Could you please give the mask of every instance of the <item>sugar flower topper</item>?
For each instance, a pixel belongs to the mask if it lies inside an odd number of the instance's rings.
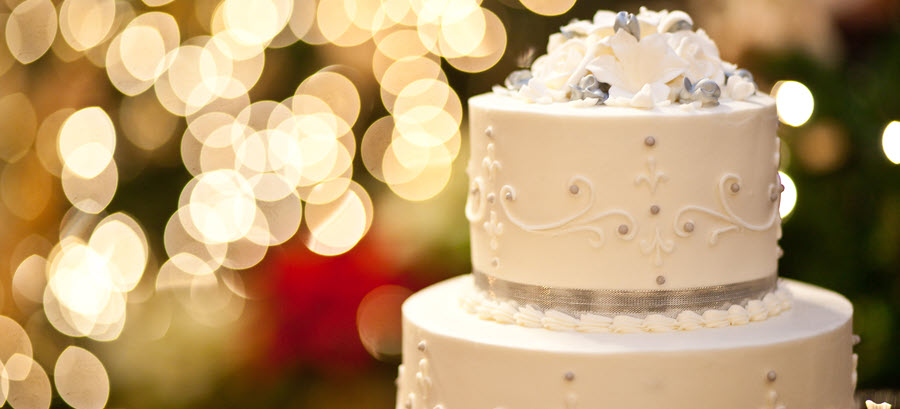
[[[535,60],[529,70],[514,71],[507,80],[504,87],[495,87],[495,92],[504,93],[536,103],[547,103],[577,101],[584,106],[603,104],[607,105],[649,108],[676,103],[688,103],[700,106],[716,106],[719,100],[743,100],[756,93],[757,88],[750,73],[722,60],[715,44],[702,29],[694,30],[694,22],[688,14],[682,11],[651,11],[642,7],[637,15],[625,12],[598,11],[592,20],[574,20],[550,36],[546,53]]]

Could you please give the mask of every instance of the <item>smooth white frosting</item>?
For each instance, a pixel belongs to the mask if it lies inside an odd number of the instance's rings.
[[[722,100],[745,100],[757,90],[752,81],[733,80],[726,83],[726,72],[735,72],[736,66],[721,60],[717,46],[702,29],[669,30],[681,21],[694,25],[689,15],[682,11],[650,11],[643,7],[636,16],[640,26],[640,39],[625,30],[614,31],[616,12],[598,11],[592,20],[577,20],[561,28],[561,33],[552,34],[548,40],[547,53],[537,58],[530,67],[531,79],[518,90],[495,88],[495,92],[511,95],[529,101],[543,104],[570,101],[570,87],[576,86],[585,75],[591,74],[599,81],[610,85],[607,105],[641,108],[649,108],[674,103],[683,87],[683,78],[688,78],[693,84],[705,78],[715,81],[722,91]],[[596,105],[596,99],[584,102],[574,102],[578,106]]]
[[[472,264],[477,271],[512,282],[557,287],[593,289],[675,289],[722,285],[771,277],[776,274],[780,220],[778,212],[778,169],[780,142],[776,134],[777,120],[773,98],[758,93],[744,101],[723,102],[720,106],[686,110],[680,105],[659,106],[648,111],[607,105],[601,109],[578,109],[565,104],[538,105],[492,93],[469,99],[470,125],[469,198],[465,212],[470,222]],[[654,145],[650,146],[645,141],[652,136]],[[651,213],[652,206],[657,206],[658,214]],[[684,229],[690,221],[693,231]]]
[[[403,357],[405,370],[399,378],[398,409],[412,396],[411,408],[505,408],[509,409],[566,408],[567,402],[577,402],[577,408],[646,406],[673,409],[754,409],[770,407],[840,409],[851,407],[852,347],[851,326],[852,308],[846,299],[830,291],[789,280],[783,282],[794,296],[793,308],[764,321],[724,328],[650,333],[642,329],[628,334],[636,327],[668,329],[672,322],[664,316],[651,316],[640,325],[628,318],[611,319],[583,315],[577,328],[595,328],[590,332],[539,330],[481,320],[459,308],[448,308],[471,284],[468,277],[452,279],[414,294],[403,306]],[[425,398],[415,379],[417,363],[427,358],[427,377],[432,381]],[[569,327],[572,317],[544,314],[542,318]],[[675,319],[677,325],[696,319],[698,315],[685,313]],[[429,347],[421,352],[416,346],[424,340]],[[776,380],[768,381],[768,372],[776,373]],[[542,316],[537,310],[520,315]],[[602,330],[607,324],[619,331]],[[734,314],[724,309],[726,320]]]

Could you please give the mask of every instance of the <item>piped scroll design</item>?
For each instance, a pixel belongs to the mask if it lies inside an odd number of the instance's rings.
[[[674,232],[681,237],[687,237],[692,235],[694,223],[689,219],[685,221],[684,217],[686,213],[693,212],[704,214],[725,222],[726,226],[713,229],[710,233],[708,242],[711,246],[717,244],[720,235],[732,231],[741,231],[745,229],[758,232],[770,229],[780,220],[778,210],[777,200],[773,206],[766,221],[759,224],[752,223],[739,216],[731,207],[726,196],[728,191],[739,195],[736,191],[727,189],[728,186],[742,186],[742,180],[739,175],[728,173],[721,178],[717,187],[719,203],[722,210],[718,211],[696,205],[683,206],[676,214],[674,220]],[[777,184],[769,184],[768,193],[771,198],[778,194]],[[692,227],[686,229],[686,225]]]
[[[619,226],[619,237],[625,240],[630,240],[634,238],[637,232],[637,224],[634,218],[629,212],[619,209],[613,209],[597,213],[591,214],[595,201],[593,184],[583,176],[577,175],[570,179],[568,193],[575,197],[588,196],[587,203],[571,214],[558,220],[547,223],[531,223],[516,215],[510,208],[509,203],[516,201],[519,197],[516,189],[509,185],[502,186],[500,192],[501,206],[510,222],[525,231],[547,233],[555,236],[579,232],[587,232],[591,234],[588,240],[591,246],[598,248],[602,246],[605,240],[604,229],[598,224],[605,219],[616,217],[621,218],[625,222]]]
[[[673,252],[675,244],[673,240],[663,239],[658,225],[655,230],[655,235],[652,240],[641,240],[640,242],[642,254],[647,255],[654,253],[654,263],[657,267],[662,265],[662,253],[664,252],[668,254]]]
[[[648,173],[638,175],[635,179],[635,184],[638,185],[642,183],[646,183],[650,189],[651,194],[654,194],[659,184],[668,180],[668,177],[661,171],[657,171],[655,158],[651,156],[647,161],[647,165]]]

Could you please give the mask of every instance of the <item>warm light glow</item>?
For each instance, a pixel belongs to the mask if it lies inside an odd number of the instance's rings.
[[[52,396],[52,389],[48,376],[42,367],[29,356],[15,354],[6,364],[6,371],[9,377],[9,387],[7,402],[15,409],[45,409],[50,407]]]
[[[203,242],[212,244],[232,242],[241,239],[251,230],[256,213],[255,199],[251,186],[243,176],[235,171],[222,169],[216,171],[205,173],[198,177],[197,183],[190,195],[188,210],[191,221],[202,236],[195,238]]]
[[[794,183],[788,175],[779,171],[779,175],[781,183],[784,186],[784,190],[781,194],[780,199],[779,212],[781,217],[784,218],[790,214],[796,204],[798,192]]]
[[[61,243],[62,248],[55,259],[51,261],[48,286],[61,304],[73,312],[87,316],[96,316],[100,314],[108,303],[114,290],[110,277],[109,266],[104,257],[84,243],[75,240]]]
[[[168,68],[174,58],[173,51],[178,47],[180,40],[180,32],[176,21],[171,15],[160,12],[149,12],[134,18],[111,42],[106,55],[106,68],[109,79],[118,90],[127,95],[137,95],[151,87],[154,83]]]
[[[110,281],[118,292],[127,292],[133,290],[141,279],[149,254],[149,250],[146,237],[136,221],[122,213],[115,213],[105,218],[94,230],[88,244],[94,251],[104,256],[108,264],[110,275]]]
[[[103,41],[112,27],[116,16],[116,0],[64,0],[59,10],[59,29],[67,43],[76,51],[82,51],[92,48]]]
[[[63,191],[66,197],[74,207],[86,213],[97,214],[104,210],[112,200],[118,186],[118,168],[115,161],[110,161],[107,167],[94,177],[89,179],[85,179],[71,171],[68,167],[64,168],[61,176]]]
[[[35,149],[42,166],[51,174],[60,178],[62,170],[62,163],[58,153],[59,133],[63,124],[75,111],[73,108],[63,108],[45,117],[38,130],[35,140]]]
[[[56,34],[58,25],[56,9],[50,0],[26,0],[15,6],[7,21],[5,33],[6,43],[12,55],[21,63],[28,64],[38,59],[50,48]]]
[[[897,121],[893,121],[887,125],[884,131],[882,139],[882,146],[885,154],[889,160],[895,164],[900,164],[900,122]]]
[[[783,123],[796,127],[800,126],[806,123],[812,115],[814,108],[814,99],[812,94],[808,88],[801,83],[794,81],[781,81],[775,85],[772,92],[776,101],[777,111],[779,118]]]
[[[402,304],[412,293],[408,288],[392,285],[385,285],[377,288],[368,293],[360,303],[357,312],[357,326],[360,338],[364,346],[373,357],[380,359],[401,355],[402,345],[401,339],[402,331],[401,308]]]
[[[16,269],[13,276],[12,283],[13,294],[16,300],[24,299],[31,303],[38,304],[42,303],[44,289],[46,285],[46,270],[47,260],[43,257],[34,253],[22,261]]]
[[[28,358],[32,357],[33,352],[31,341],[27,334],[20,324],[10,318],[0,315],[0,331],[3,335],[0,339],[0,364],[6,363],[8,365],[11,357],[16,354],[22,355]]]
[[[108,401],[110,387],[109,380],[106,370],[98,358],[90,352],[77,346],[68,346],[60,355],[56,362],[54,370],[54,382],[58,393],[67,404],[76,409],[103,409]]]
[[[66,168],[79,177],[89,179],[96,177],[111,163],[116,144],[115,129],[109,116],[99,107],[91,107],[77,111],[67,119],[60,130],[59,141],[59,153]]]
[[[319,205],[313,204],[307,204],[305,216],[310,233],[306,245],[310,250],[323,255],[335,255],[343,253],[351,249],[366,233],[371,225],[372,217],[372,203],[367,192],[358,184],[353,182],[339,198],[331,202]]]
[[[521,3],[528,9],[537,14],[548,16],[553,16],[562,14],[569,10],[574,5],[576,0],[521,0]]]

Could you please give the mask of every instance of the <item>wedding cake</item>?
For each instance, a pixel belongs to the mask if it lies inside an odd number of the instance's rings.
[[[457,409],[650,408],[683,409],[848,409],[852,405],[856,379],[850,303],[836,292],[777,277],[780,229],[779,143],[774,99],[758,91],[751,73],[721,60],[715,43],[683,12],[642,10],[637,15],[599,11],[591,21],[574,21],[550,36],[547,54],[536,59],[528,70],[514,71],[502,86],[469,100],[470,149],[468,201],[465,210],[470,226],[473,273],[437,284],[412,296],[403,306],[403,362],[399,369],[397,408]]]

